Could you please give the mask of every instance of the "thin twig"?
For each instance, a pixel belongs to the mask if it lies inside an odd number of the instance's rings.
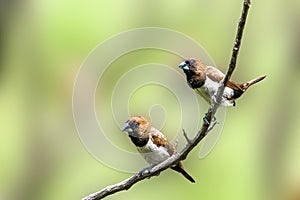
[[[186,131],[183,129],[182,128],[183,134],[188,144],[192,143],[191,142],[191,141],[188,137]]]
[[[219,106],[220,106],[221,98],[223,94],[225,86],[230,78],[235,68],[238,54],[240,47],[243,32],[248,12],[250,5],[250,0],[244,0],[243,9],[241,17],[239,22],[238,27],[231,58],[228,70],[219,88],[216,96],[216,100],[209,109],[204,118],[202,127],[201,128],[196,135],[192,140],[189,139],[190,143],[188,143],[184,149],[179,153],[172,156],[163,162],[159,164],[149,168],[141,170],[140,172],[121,182],[110,186],[108,186],[101,190],[82,199],[84,200],[98,200],[103,198],[107,196],[123,190],[127,190],[131,187],[136,183],[147,178],[149,178],[156,175],[160,172],[185,159],[189,153],[207,134],[209,130],[210,125]]]

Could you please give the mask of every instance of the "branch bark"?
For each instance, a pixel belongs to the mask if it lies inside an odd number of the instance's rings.
[[[226,85],[232,74],[236,66],[237,57],[239,51],[244,28],[249,8],[250,8],[250,0],[244,0],[242,14],[239,21],[231,58],[229,66],[225,76],[218,90],[216,97],[216,102],[213,103],[205,115],[203,122],[203,124],[201,128],[193,139],[187,140],[190,141],[182,151],[172,156],[168,159],[161,163],[152,167],[145,168],[136,174],[125,180],[119,183],[105,187],[105,188],[82,199],[83,200],[98,200],[102,199],[107,196],[111,195],[115,193],[123,190],[127,190],[139,181],[155,176],[161,172],[167,169],[180,161],[185,159],[189,153],[207,134],[213,127],[214,123],[210,129],[210,124],[212,123],[214,116],[217,110],[220,105],[222,96]]]

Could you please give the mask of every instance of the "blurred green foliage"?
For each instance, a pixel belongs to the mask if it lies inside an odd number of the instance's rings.
[[[3,8],[6,12],[1,13],[1,30],[0,111],[0,137],[0,199],[46,200],[59,199],[79,199],[108,185],[121,181],[131,175],[113,170],[94,159],[81,144],[72,119],[72,87],[79,67],[90,51],[97,45],[113,35],[133,28],[153,26],[174,29],[191,37],[204,46],[219,67],[224,71],[228,65],[238,20],[242,6],[242,1],[233,0],[227,1],[164,0],[160,1],[130,0],[94,1],[47,0],[41,1],[33,0],[15,1]],[[199,160],[197,154],[199,148],[195,149],[184,163],[186,169],[197,180],[196,184],[191,185],[173,171],[167,170],[157,177],[138,183],[128,191],[113,195],[107,199],[241,199],[299,199],[300,181],[300,127],[299,90],[300,78],[299,60],[300,48],[300,2],[295,0],[281,1],[252,1],[236,71],[232,77],[239,83],[263,74],[267,75],[267,79],[251,89],[237,103],[237,108],[228,108],[226,121],[221,138],[212,153],[204,159]],[[137,62],[146,63],[161,60],[157,53],[150,52],[141,56],[134,56]],[[130,143],[120,132],[119,142]],[[130,108],[139,110],[143,106],[130,103]],[[128,67],[132,60],[128,58],[123,64]],[[137,101],[143,97],[136,94],[133,99]],[[148,87],[147,91],[152,92],[155,88]]]

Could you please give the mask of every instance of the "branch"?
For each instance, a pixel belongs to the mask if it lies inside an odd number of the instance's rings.
[[[191,142],[191,140],[189,139],[187,134],[184,129],[182,129],[183,133],[184,136],[188,144],[192,143]]]
[[[182,151],[172,156],[163,162],[155,166],[146,168],[142,170],[136,174],[125,180],[121,182],[107,187],[82,199],[83,200],[98,200],[115,193],[123,190],[127,190],[133,186],[136,183],[147,178],[155,176],[161,172],[167,169],[173,165],[185,159],[189,153],[207,134],[215,124],[214,122],[211,127],[210,125],[217,110],[220,105],[222,96],[226,85],[232,74],[235,68],[238,54],[240,47],[243,32],[248,12],[250,5],[250,0],[244,0],[243,8],[241,17],[239,22],[238,27],[231,58],[228,70],[218,90],[216,97],[216,102],[213,102],[207,113],[206,113],[204,118],[202,127],[201,128],[193,139],[186,141],[190,141]]]
[[[222,83],[219,88],[216,97],[216,101],[206,114],[205,116],[206,120],[206,122],[211,122],[220,104],[222,95],[223,95],[225,87],[230,79],[231,76],[236,66],[237,57],[239,52],[242,37],[246,20],[249,8],[251,3],[250,0],[244,0],[243,8],[241,17],[240,18],[238,25],[238,29],[236,35],[234,45],[232,50],[232,54],[230,62],[229,67],[222,82]]]

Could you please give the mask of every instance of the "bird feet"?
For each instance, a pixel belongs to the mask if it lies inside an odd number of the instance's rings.
[[[205,117],[204,115],[203,120],[204,124],[209,125],[210,123],[208,119],[207,113],[205,113]]]
[[[214,116],[211,121],[212,122],[209,122],[208,117],[208,113],[205,113],[205,116],[203,118],[204,123],[208,125],[211,123],[215,123],[213,122],[217,121],[216,117]]]
[[[210,123],[208,119],[208,118],[207,114],[208,116],[208,113],[205,113],[205,116],[203,118],[204,124],[208,125],[209,126],[213,126],[218,123],[217,120],[218,119],[214,116],[211,121]]]
[[[216,104],[217,103],[216,94],[215,92],[211,97],[212,104]]]
[[[136,174],[140,177],[146,175],[144,174],[149,174],[150,173],[152,168],[153,168],[154,164],[153,166],[150,166],[143,169]],[[160,172],[156,172],[158,173],[154,174],[154,176],[159,176]]]
[[[151,166],[149,167],[147,167],[138,172],[138,176],[142,176],[151,172],[150,171]]]

